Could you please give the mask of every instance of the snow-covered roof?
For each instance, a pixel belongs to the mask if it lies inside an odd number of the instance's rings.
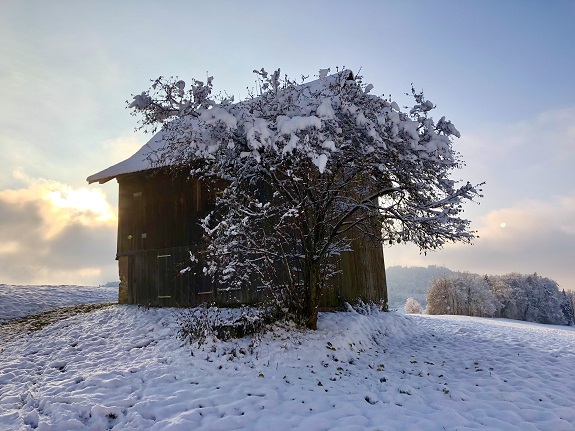
[[[160,131],[153,136],[147,143],[140,148],[137,152],[127,159],[90,176],[87,179],[88,183],[98,182],[102,184],[120,175],[144,171],[153,168],[149,155],[156,152],[162,147],[164,132]]]
[[[144,171],[155,167],[150,159],[150,155],[157,153],[163,146],[164,142],[164,131],[160,131],[153,136],[144,146],[133,155],[127,159],[88,177],[87,180],[90,184],[96,182],[102,184],[121,175]],[[322,69],[320,72],[320,79],[315,80],[302,84],[296,87],[305,87],[313,90],[320,86],[322,86],[339,79],[340,80],[353,79],[353,75],[350,70],[345,70],[339,73],[328,75],[329,69]],[[221,120],[226,120],[221,114],[216,117]],[[247,100],[239,104],[253,102],[253,100]],[[290,122],[285,122],[293,126],[295,119]],[[217,109],[213,109],[209,111],[212,115]],[[206,115],[210,118],[210,113]],[[209,120],[207,117],[202,119]]]

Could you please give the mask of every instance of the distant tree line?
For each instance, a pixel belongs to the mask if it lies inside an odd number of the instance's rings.
[[[548,324],[575,325],[575,292],[560,291],[556,282],[550,279],[536,274],[528,275],[513,273],[500,276],[482,276],[466,273],[454,273],[440,276],[432,280],[426,294],[426,300],[427,304],[426,313],[434,315],[443,314],[506,318]]]

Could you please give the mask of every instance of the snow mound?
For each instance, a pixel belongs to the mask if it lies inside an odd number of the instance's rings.
[[[106,302],[117,302],[118,288],[62,285],[58,286],[41,285],[37,286],[24,286],[0,284],[0,322],[6,321],[55,309],[61,307],[82,304]]]

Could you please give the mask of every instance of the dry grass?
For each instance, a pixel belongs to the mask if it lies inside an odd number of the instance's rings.
[[[79,314],[88,313],[97,310],[114,306],[116,303],[108,303],[82,304],[72,306],[64,307],[25,317],[0,323],[0,338],[8,339],[18,335],[30,333],[41,329],[47,326],[57,322]]]

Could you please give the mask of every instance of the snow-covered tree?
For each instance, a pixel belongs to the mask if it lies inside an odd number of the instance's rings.
[[[431,315],[450,314],[458,314],[458,305],[456,285],[457,276],[452,274],[448,275],[442,275],[432,280],[426,293],[426,313]]]
[[[428,314],[448,314],[487,317],[492,317],[498,310],[500,303],[490,289],[490,285],[486,282],[485,278],[475,274],[471,274],[467,273],[456,273],[440,277],[433,280],[430,284],[426,297],[428,302],[426,310]]]
[[[551,279],[534,274],[528,275],[512,273],[501,276],[489,276],[487,279],[492,291],[501,303],[497,316],[520,320],[551,324],[564,324],[568,323],[562,308],[563,299],[559,291],[557,283]]]
[[[270,75],[262,69],[255,72],[259,78],[258,93],[236,104],[231,98],[212,97],[213,78],[208,78],[206,83],[195,79],[190,87],[183,80],[158,78],[150,89],[136,96],[128,106],[141,117],[141,126],[155,131],[160,127],[165,147],[150,156],[157,167],[168,165],[183,169],[223,189],[217,198],[217,208],[202,222],[207,242],[205,271],[217,281],[230,286],[258,282],[274,294],[279,302],[310,328],[316,328],[319,299],[326,282],[335,270],[334,263],[342,253],[350,252],[353,239],[388,243],[413,242],[423,251],[441,248],[447,242],[469,242],[475,237],[462,213],[462,204],[481,195],[478,186],[451,178],[453,171],[462,165],[459,154],[452,149],[452,138],[460,134],[450,121],[432,116],[435,105],[413,89],[414,106],[404,111],[390,98],[371,95],[372,86],[346,69],[329,76],[329,69],[320,70],[318,80],[299,85],[287,78],[281,78],[279,69]]]
[[[458,275],[456,281],[456,290],[458,294],[458,314],[482,317],[493,317],[500,305],[499,302],[491,291],[489,285],[483,277],[465,272]]]
[[[528,275],[512,273],[501,276],[480,276],[467,273],[456,273],[437,278],[432,281],[426,294],[427,302],[426,313],[431,314],[450,314],[489,317],[500,317],[549,324],[569,324],[570,318],[569,295],[560,293],[556,282],[548,278],[542,277],[536,274]]]
[[[514,313],[515,313],[515,306],[513,298],[513,290],[509,284],[504,281],[502,277],[498,276],[489,276],[487,275],[483,278],[488,285],[490,290],[499,302],[499,305],[494,316],[495,317],[506,317]]]
[[[575,325],[575,292],[571,291],[567,292],[563,289],[561,296],[561,308],[564,315],[566,321],[568,325]]]
[[[535,275],[532,278],[535,303],[536,312],[534,321],[547,324],[567,324],[566,320],[561,307],[562,299],[557,282],[548,278]]]
[[[422,314],[423,310],[421,304],[416,300],[412,297],[408,297],[404,305],[405,312],[409,314]]]

